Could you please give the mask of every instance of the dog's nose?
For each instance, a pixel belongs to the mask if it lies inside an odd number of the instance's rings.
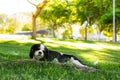
[[[40,51],[39,54],[42,54]]]

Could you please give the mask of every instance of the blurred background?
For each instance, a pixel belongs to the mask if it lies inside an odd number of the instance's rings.
[[[0,0],[0,39],[7,34],[8,36],[12,35],[16,35],[20,36],[21,35],[30,36],[35,39],[37,37],[50,37],[66,39],[73,39],[102,41],[112,41],[114,37],[115,41],[116,41],[120,42],[120,0],[94,0]],[[115,6],[113,5],[113,1],[115,2]],[[115,10],[115,12],[112,11]],[[115,15],[115,19],[114,17]]]

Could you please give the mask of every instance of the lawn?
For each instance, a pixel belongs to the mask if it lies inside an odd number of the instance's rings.
[[[47,38],[46,38],[39,38],[41,39],[33,40],[28,39],[18,40],[0,40],[0,79],[3,80],[120,80],[120,43],[101,42],[91,41],[70,40],[55,39]],[[58,51],[64,53],[71,54],[76,56],[85,64],[92,67],[97,68],[97,71],[92,73],[90,72],[83,72],[70,67],[60,66],[54,63],[49,63],[45,62],[44,64],[39,62],[25,62],[13,63],[10,61],[20,59],[29,59],[29,52],[31,45],[36,43],[41,43],[48,47],[49,49]],[[4,64],[1,62],[4,62],[8,64]]]

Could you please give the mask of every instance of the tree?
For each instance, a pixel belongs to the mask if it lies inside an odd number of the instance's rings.
[[[100,36],[102,32],[103,31],[108,29],[106,29],[107,25],[106,24],[102,24],[105,22],[101,22],[101,19],[104,17],[101,17],[105,15],[103,14],[109,13],[112,6],[111,1],[107,0],[96,0],[95,2],[96,6],[95,4],[97,11],[96,10],[97,14],[96,16],[95,14],[95,21],[97,25],[98,31],[97,29],[99,38],[100,41]]]
[[[39,15],[41,11],[48,2],[50,0],[44,0],[42,3],[36,4],[28,0],[27,0],[30,4],[36,7],[36,9],[32,14],[32,24],[33,28],[32,33],[32,38],[35,39],[36,39],[36,19],[38,15]]]
[[[69,16],[71,12],[71,10],[68,10],[68,8],[66,2],[67,1],[63,1],[59,0],[61,1],[55,0],[52,1],[41,11],[40,16],[41,19],[48,22],[48,21],[52,23],[51,27],[53,32],[53,37],[56,37],[55,33],[55,29],[56,31],[59,24],[60,25],[68,21],[66,20],[69,20]]]
[[[3,14],[0,14],[0,33],[4,33],[4,28],[6,27],[7,15]]]
[[[13,34],[15,30],[14,23],[14,19],[13,18],[9,18],[7,21],[7,25],[5,29],[5,33],[8,33]]]
[[[108,6],[110,7],[106,7],[106,11],[105,9],[104,14],[101,15],[99,20],[100,24],[102,24],[104,26],[103,31],[106,35],[107,33],[107,36],[112,37],[112,33],[113,33],[119,34],[120,30],[120,26],[119,28],[120,22],[119,24],[120,20],[120,7],[119,9],[120,5],[119,3],[120,1],[118,0],[116,0],[116,4],[115,15],[116,19],[115,17],[116,25],[115,23],[116,28],[114,33],[113,31],[113,20],[112,15],[113,17],[112,9],[113,11],[112,6],[112,3],[110,1],[105,3],[107,4],[107,3],[111,4],[111,5]],[[115,41],[116,41],[116,40],[115,39]]]
[[[77,2],[76,7],[77,15],[79,20],[80,20],[82,24],[85,24],[85,30],[84,28],[85,32],[85,40],[87,40],[87,27],[91,25],[93,23],[94,17],[93,19],[94,13],[95,7],[94,9],[94,4],[93,0],[81,0]]]

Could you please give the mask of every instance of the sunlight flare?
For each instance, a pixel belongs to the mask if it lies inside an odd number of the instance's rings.
[[[17,13],[20,12],[31,12],[35,10],[35,7],[30,4],[25,0],[0,0],[0,13],[11,14]]]

